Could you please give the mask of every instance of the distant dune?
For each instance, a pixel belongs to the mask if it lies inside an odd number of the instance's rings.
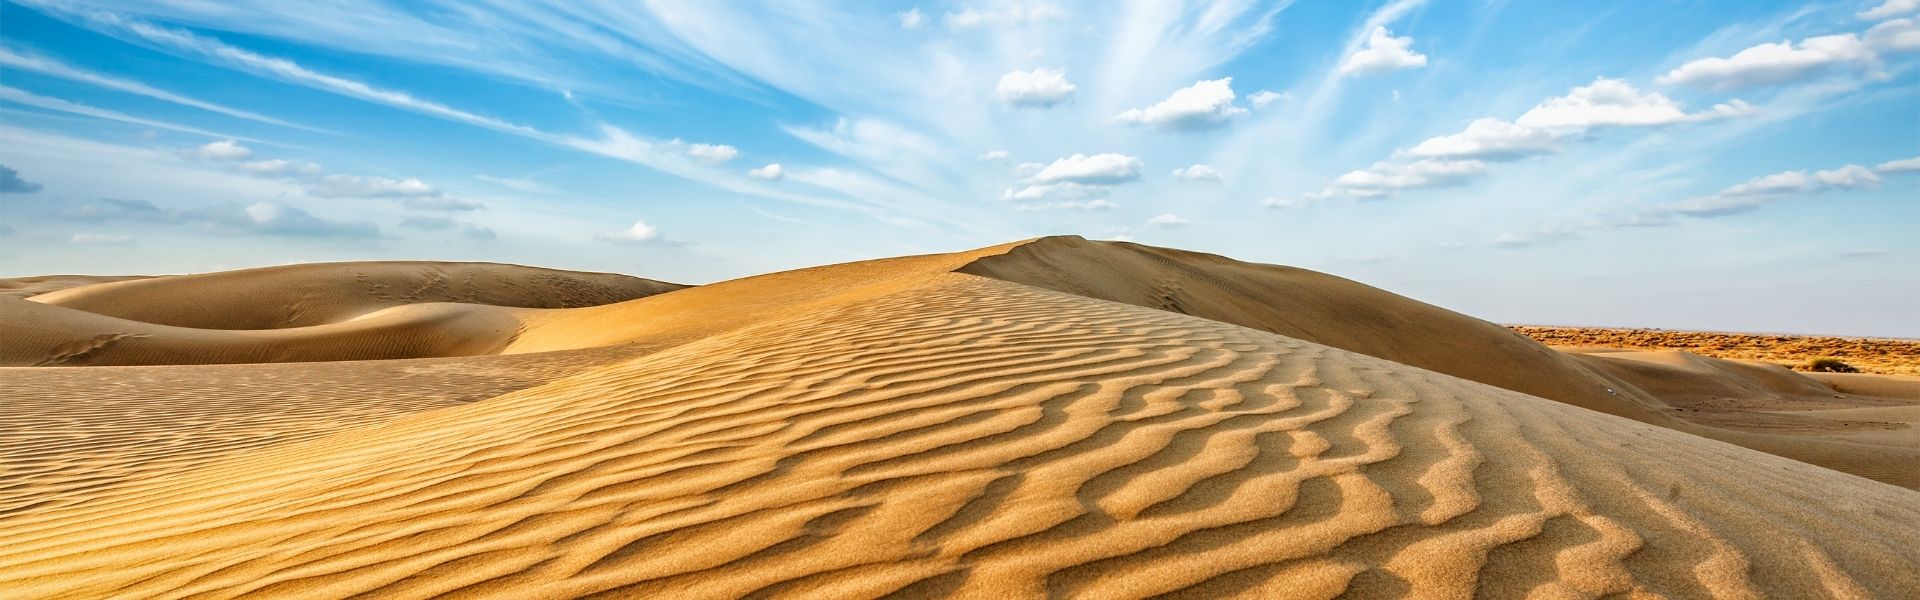
[[[1867,373],[1909,375],[1920,376],[1920,340],[1906,339],[1683,331],[1648,329],[1514,325],[1513,329],[1551,346],[1573,350],[1594,349],[1639,350],[1680,350],[1717,358],[1766,361],[1797,370],[1810,370],[1811,363],[1818,359],[1834,359]]]
[[[1138,245],[1047,238],[972,251],[816,267],[670,291],[638,284],[598,305],[449,304],[440,294],[388,293],[385,306],[359,305],[358,277],[338,277],[322,322],[274,318],[273,298],[235,303],[249,323],[302,323],[294,328],[216,330],[191,310],[91,299],[109,315],[55,302],[0,302],[10,360],[26,361],[62,336],[123,330],[146,336],[79,351],[73,365],[118,356],[276,359],[275,350],[221,351],[241,335],[324,337],[358,355],[443,353],[436,359],[282,364],[1,369],[0,461],[0,588],[18,597],[1060,597],[1896,597],[1920,587],[1920,492],[1826,467],[1913,487],[1912,381],[1883,378],[1812,379],[1781,368],[1680,354],[1563,354],[1490,324],[1324,274]],[[174,281],[153,296],[183,303],[222,288]],[[261,347],[301,348],[282,338]]]
[[[629,300],[681,288],[685,286],[613,274],[572,272],[488,263],[379,262],[311,264],[78,285],[28,297],[24,302],[0,297],[0,334],[14,341],[0,350],[0,366],[214,364],[448,357],[496,353],[515,337],[524,316],[536,309],[574,308]]]

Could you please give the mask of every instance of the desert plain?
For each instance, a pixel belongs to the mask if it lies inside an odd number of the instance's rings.
[[[1803,373],[1769,362],[1657,346],[1569,341],[1558,350],[1505,327],[1323,273],[1137,244],[1054,236],[969,251],[832,265],[691,287],[621,275],[478,263],[382,262],[314,264],[160,277],[43,276],[0,281],[0,598],[362,597],[1271,598],[1913,597],[1920,586],[1920,377],[1896,356],[1869,373]]]

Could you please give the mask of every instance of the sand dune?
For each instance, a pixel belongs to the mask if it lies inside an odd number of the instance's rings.
[[[251,330],[313,326],[345,321],[390,307],[437,302],[530,308],[573,308],[618,302],[682,288],[686,286],[614,274],[577,272],[488,263],[403,262],[360,262],[303,264],[192,275],[160,277],[73,287],[32,297],[32,301],[145,323],[198,329]]]
[[[27,410],[0,414],[0,455],[12,461],[40,435],[82,440],[27,454],[36,466],[2,485],[0,587],[20,597],[949,597],[1600,597],[1893,597],[1920,585],[1920,493],[1690,434],[1654,390],[1645,417],[1679,424],[1662,427],[1271,331],[1310,328],[1207,293],[1192,256],[1175,261],[1177,311],[1101,298],[1133,291],[1067,277],[1032,285],[953,270],[1044,273],[1013,244],[964,253],[865,262],[754,277],[597,307],[527,312],[501,353],[564,352],[401,361],[212,366],[0,370],[8,389],[38,389]],[[1310,329],[1322,338],[1420,357],[1419,347],[1366,339],[1403,326],[1365,324],[1365,289],[1335,301],[1222,272],[1211,286],[1339,317],[1353,310],[1362,332]],[[1731,368],[1765,390],[1798,392],[1800,382],[1689,359],[1566,357],[1552,377],[1625,382],[1631,361],[1679,370]],[[125,381],[126,393],[83,407],[59,402],[90,382]],[[1471,320],[1421,313],[1421,331],[1481,335]],[[225,396],[177,402],[223,381],[249,382]],[[420,379],[340,391],[416,368]],[[261,389],[292,389],[283,401],[260,400]],[[107,471],[105,480],[73,482],[73,472]],[[490,368],[499,378],[454,391]],[[1082,260],[1056,250],[1042,264]]]
[[[678,289],[685,286],[613,274],[572,272],[485,263],[382,262],[309,264],[194,275],[159,277],[70,287],[20,300],[0,297],[0,333],[11,342],[0,349],[0,366],[213,364],[423,358],[499,353],[519,332],[523,318],[542,309],[563,309],[624,301]]]
[[[105,276],[83,275],[49,275],[11,278],[0,278],[0,296],[24,298],[59,290],[98,283],[144,279],[146,276]]]

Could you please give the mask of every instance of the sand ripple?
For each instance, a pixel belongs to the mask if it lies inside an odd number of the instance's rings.
[[[1741,597],[1893,596],[1920,586],[1920,493],[1677,432],[1307,342],[1209,320],[959,274],[943,274],[879,297],[748,327],[487,400],[244,454],[95,491],[89,501],[0,517],[0,587],[19,597],[351,596],[414,597],[1195,597],[1595,596],[1617,594]]]

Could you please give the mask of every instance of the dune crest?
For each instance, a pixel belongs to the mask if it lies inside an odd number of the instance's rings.
[[[0,517],[0,587],[27,597],[175,596],[732,597],[1192,597],[1600,596],[1885,596],[1920,587],[1920,493],[1667,429],[1253,328],[949,271],[979,256],[944,255],[820,269],[581,310],[603,323],[648,313],[657,319],[638,338],[689,340],[490,399],[263,449],[92,491],[88,499]],[[765,308],[764,318],[702,325],[660,309],[703,296]]]

